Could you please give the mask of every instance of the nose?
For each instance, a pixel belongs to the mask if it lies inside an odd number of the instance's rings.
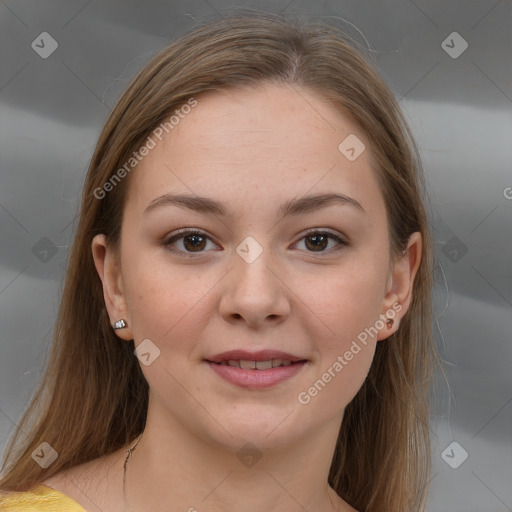
[[[231,270],[222,282],[224,287],[220,304],[220,313],[225,320],[231,323],[243,321],[251,328],[263,327],[267,324],[277,325],[283,322],[290,315],[292,291],[286,283],[286,279],[275,261],[269,257],[270,251],[265,248],[254,261],[245,259],[234,251],[230,265]]]

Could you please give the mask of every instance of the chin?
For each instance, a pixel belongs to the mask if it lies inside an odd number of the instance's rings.
[[[216,424],[211,434],[215,441],[230,450],[237,452],[249,442],[261,450],[278,448],[289,444],[291,440],[301,435],[306,426],[303,422],[294,417],[293,411],[290,415],[290,409],[286,410],[279,408],[277,414],[275,407],[260,407],[249,406],[237,408],[236,413],[221,415],[223,419],[221,428]]]

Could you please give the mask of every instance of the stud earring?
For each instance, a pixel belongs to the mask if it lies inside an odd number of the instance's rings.
[[[127,325],[124,319],[122,319],[115,322],[114,327],[115,330],[125,328]]]
[[[393,319],[388,319],[386,322],[388,329],[391,329],[393,325],[394,321]]]

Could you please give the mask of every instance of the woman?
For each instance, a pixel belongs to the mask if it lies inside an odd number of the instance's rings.
[[[335,28],[319,23],[291,22],[270,14],[246,14],[203,24],[165,49],[140,72],[114,108],[100,136],[83,191],[81,214],[68,268],[49,364],[39,389],[5,455],[0,510],[175,511],[281,511],[304,510],[376,512],[419,512],[425,503],[430,466],[428,384],[436,357],[431,332],[432,245],[425,208],[424,182],[414,142],[391,92],[370,64]]]

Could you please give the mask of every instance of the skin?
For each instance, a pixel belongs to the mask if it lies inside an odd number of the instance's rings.
[[[410,304],[413,282],[420,262],[421,234],[412,234],[406,254],[390,270],[388,230],[384,199],[376,182],[369,149],[350,162],[337,147],[350,134],[354,134],[369,148],[369,141],[348,116],[343,116],[316,93],[296,86],[264,85],[249,89],[232,89],[200,95],[197,106],[150,152],[131,174],[118,252],[108,245],[104,235],[95,236],[92,249],[111,322],[124,318],[129,327],[116,331],[121,340],[151,340],[160,350],[160,356],[142,369],[150,387],[148,422],[142,438],[127,467],[127,506],[123,506],[122,483],[123,450],[62,473],[46,483],[66,492],[88,510],[218,511],[235,512],[318,510],[355,511],[328,487],[327,476],[344,410],[367,377],[376,346],[396,331]],[[203,359],[235,348],[281,350],[309,360],[293,378],[263,390],[246,390],[222,380]],[[350,346],[361,332],[370,327],[396,303],[402,304],[391,329],[384,325],[324,388],[305,405],[297,401],[298,392],[307,391]],[[307,214],[280,218],[276,208],[289,199],[320,192],[340,192],[359,201],[366,213],[350,206],[334,205]],[[220,200],[234,216],[223,218],[166,205],[143,214],[149,204],[164,193],[188,193]],[[176,240],[171,247],[193,255],[173,254],[164,243],[180,228],[198,228],[208,237],[197,253],[190,238]],[[304,232],[311,228],[330,232],[346,240],[350,245],[340,247],[334,238],[315,252],[315,243]],[[264,251],[250,264],[235,251],[246,236],[252,236]],[[257,447],[262,459],[248,468],[235,455],[248,441]]]

